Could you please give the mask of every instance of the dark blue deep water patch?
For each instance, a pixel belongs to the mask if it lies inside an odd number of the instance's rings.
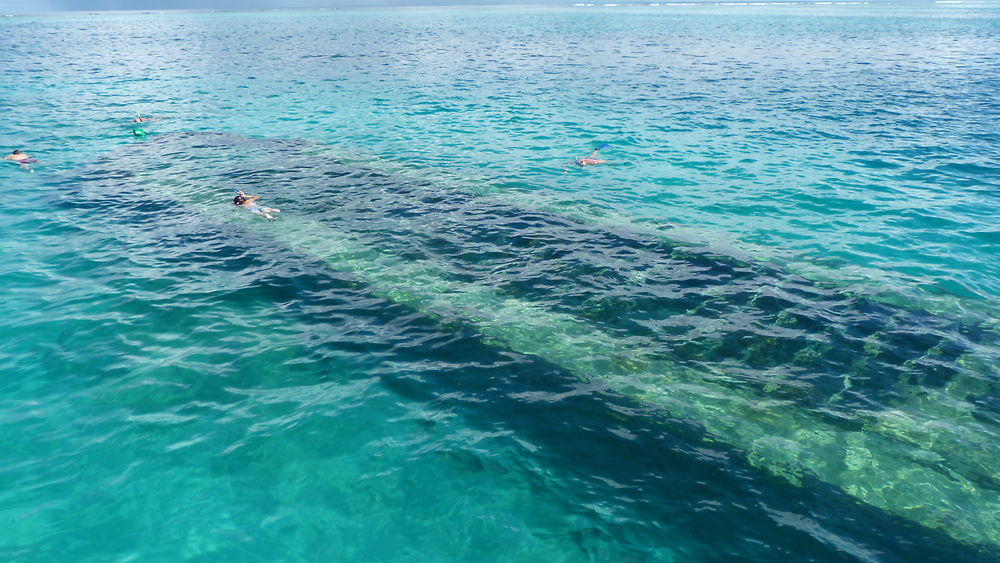
[[[30,172],[12,164],[0,169],[3,196],[0,343],[4,494],[0,495],[0,553],[9,560],[189,560],[539,561],[992,561],[1000,555],[998,360],[996,238],[995,78],[997,13],[993,6],[655,6],[610,8],[70,15],[4,19],[0,46],[24,55],[0,73],[1,103],[18,110],[0,128],[0,138],[42,159]],[[237,189],[283,211],[273,223],[231,205]],[[564,163],[604,144],[609,166],[563,167]],[[134,114],[159,116],[142,140],[131,135]]]

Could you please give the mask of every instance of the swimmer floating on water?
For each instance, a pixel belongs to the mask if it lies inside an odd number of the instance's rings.
[[[239,206],[253,213],[261,215],[267,219],[271,220],[275,219],[270,213],[281,213],[279,208],[264,207],[256,203],[260,196],[254,195],[246,195],[243,191],[236,190],[236,195],[233,201],[234,205]]]
[[[563,165],[564,171],[570,165],[576,165],[582,167],[590,165],[604,164],[608,162],[606,159],[598,159],[597,157],[600,150],[611,145],[604,144],[606,145],[601,145],[594,149],[591,154],[586,157],[578,158],[571,162],[566,163]]]
[[[145,123],[150,122],[157,119],[160,119],[160,117],[143,117],[137,113],[135,118],[131,120],[133,124],[134,123]]]
[[[19,150],[14,150],[11,154],[3,158],[3,160],[9,160],[18,163],[22,169],[29,169],[28,164],[39,162],[37,159],[33,158]]]

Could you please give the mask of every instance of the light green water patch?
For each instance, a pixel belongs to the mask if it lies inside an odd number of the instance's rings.
[[[744,451],[750,464],[799,486],[813,477],[837,487],[862,502],[942,532],[964,543],[1000,546],[1000,501],[993,490],[958,472],[945,457],[924,447],[924,442],[949,442],[946,450],[976,465],[981,454],[964,443],[955,443],[956,433],[939,431],[916,415],[894,417],[890,426],[880,418],[863,430],[840,427],[790,402],[763,397],[735,385],[722,369],[694,369],[662,358],[640,338],[617,338],[568,314],[554,312],[530,302],[499,295],[490,287],[450,279],[434,259],[405,260],[379,250],[376,243],[350,233],[340,232],[311,219],[288,214],[275,223],[265,223],[216,199],[216,189],[145,178],[156,191],[188,203],[207,216],[222,218],[262,232],[290,248],[325,262],[334,270],[350,272],[371,286],[373,293],[445,320],[467,322],[498,346],[547,360],[586,380],[601,381],[622,394],[656,405],[674,417],[696,421],[716,440]],[[991,428],[968,428],[967,433],[987,432],[976,443],[997,439]]]
[[[577,222],[624,229],[663,240],[671,244],[702,249],[739,261],[767,264],[822,285],[835,287],[848,294],[858,293],[889,305],[921,308],[936,314],[969,315],[978,318],[986,314],[992,326],[1000,329],[1000,310],[989,300],[972,299],[937,288],[933,280],[908,276],[854,263],[801,253],[791,253],[778,247],[755,244],[731,234],[679,222],[674,223],[651,217],[639,217],[619,211],[611,205],[601,205],[586,198],[539,188],[527,184],[499,183],[494,177],[469,171],[458,174],[451,171],[420,166],[397,158],[374,155],[354,148],[316,144],[302,152],[312,157],[329,159],[339,163],[364,167],[410,180],[431,182],[438,189],[456,190],[502,202],[549,212]],[[586,173],[574,170],[569,173]]]
[[[429,406],[388,393],[377,377],[338,378],[331,382],[278,381],[261,372],[269,359],[260,355],[239,369],[243,381],[225,380],[210,372],[196,374],[166,373],[161,358],[151,358],[149,367],[137,362],[133,382],[122,381],[48,401],[43,408],[52,416],[29,426],[9,418],[7,428],[31,430],[32,441],[5,436],[5,444],[18,445],[28,467],[5,467],[4,475],[17,484],[2,495],[0,551],[13,558],[57,560],[63,552],[86,550],[90,560],[200,558],[308,558],[320,553],[333,559],[407,561],[416,552],[432,559],[475,558],[485,544],[498,560],[558,559],[580,552],[572,542],[573,532],[593,526],[592,519],[572,511],[568,491],[553,487],[540,491],[524,473],[542,474],[542,470],[517,456],[517,444],[501,433],[472,431]],[[42,406],[20,406],[7,412],[37,419]],[[661,560],[670,560],[670,548],[661,548]]]

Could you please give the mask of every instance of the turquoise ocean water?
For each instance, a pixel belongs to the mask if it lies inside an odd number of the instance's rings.
[[[0,19],[0,149],[22,149],[41,160],[30,173],[11,163],[0,167],[0,370],[0,558],[19,561],[682,561],[991,561],[1000,556],[1000,220],[1000,4],[996,3],[664,5],[273,12],[68,13]],[[272,223],[233,208],[233,189],[259,194],[283,213]],[[607,166],[562,166],[602,144]],[[137,114],[160,116],[136,139],[129,120]]]

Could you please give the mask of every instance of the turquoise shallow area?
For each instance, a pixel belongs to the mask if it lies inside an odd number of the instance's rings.
[[[215,13],[79,13],[0,19],[1,52],[18,54],[0,67],[0,147],[22,148],[43,162],[0,167],[4,220],[0,225],[0,438],[0,554],[5,560],[726,561],[743,560],[988,561],[1000,556],[1000,462],[998,202],[1000,191],[1000,4],[884,4],[874,5],[652,6]],[[283,212],[273,224],[232,208],[232,189],[260,194]],[[601,144],[609,166],[563,166]],[[135,113],[157,116],[144,139],[131,134]]]

